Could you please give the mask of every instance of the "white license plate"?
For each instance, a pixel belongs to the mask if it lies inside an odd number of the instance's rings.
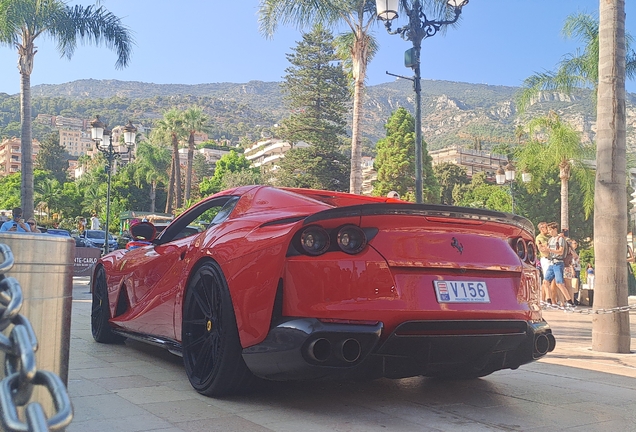
[[[485,282],[477,281],[462,281],[436,280],[434,283],[436,295],[439,303],[490,303],[488,290]]]

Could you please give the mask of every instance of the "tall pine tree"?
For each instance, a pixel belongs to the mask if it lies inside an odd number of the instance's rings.
[[[64,147],[60,145],[59,134],[57,131],[48,135],[42,140],[35,162],[37,168],[50,172],[59,183],[63,185],[67,180],[69,164],[68,159],[69,155]]]
[[[415,144],[414,117],[405,108],[398,108],[389,118],[385,127],[387,132],[386,137],[377,142],[377,154],[374,165],[378,175],[377,180],[374,184],[373,195],[385,196],[391,190],[397,191],[403,200],[415,201],[414,187],[415,183]],[[425,142],[423,148],[423,197],[425,202],[434,203],[440,202],[440,188],[432,168],[432,159],[426,149]]]
[[[281,122],[279,136],[294,145],[300,142],[309,143],[309,147],[291,149],[280,162],[279,168],[275,173],[275,181],[278,185],[292,187],[303,187],[333,190],[348,190],[350,159],[339,150],[344,141],[346,124],[345,117],[349,109],[350,95],[346,75],[337,60],[333,43],[333,35],[319,24],[309,33],[303,35],[303,39],[287,57],[291,65],[286,71],[285,81],[281,84],[286,103],[292,112],[291,116]]]

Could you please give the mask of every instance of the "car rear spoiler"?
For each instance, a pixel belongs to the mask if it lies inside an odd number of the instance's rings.
[[[521,216],[492,210],[441,205],[425,204],[387,203],[379,203],[377,204],[367,204],[336,208],[319,212],[307,217],[302,224],[306,225],[323,220],[340,218],[382,215],[407,215],[444,218],[488,222],[493,222],[505,224],[517,227],[526,231],[534,236],[534,226],[529,220]]]

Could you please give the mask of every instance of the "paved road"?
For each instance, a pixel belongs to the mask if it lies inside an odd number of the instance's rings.
[[[74,288],[69,390],[74,407],[75,418],[67,430],[72,432],[117,431],[207,432],[298,431],[386,432],[401,431],[621,431],[636,430],[636,354],[608,355],[590,351],[592,316],[551,311],[545,314],[557,337],[557,349],[546,358],[515,371],[501,371],[481,379],[470,381],[446,381],[424,378],[362,382],[275,383],[247,396],[217,399],[201,396],[189,386],[180,358],[159,349],[135,342],[118,345],[104,345],[93,342],[90,331],[90,296],[86,280],[76,278]],[[636,313],[631,313],[632,335],[636,335]],[[632,338],[632,348],[636,349],[636,339]]]

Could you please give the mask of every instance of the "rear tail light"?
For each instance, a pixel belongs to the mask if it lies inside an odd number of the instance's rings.
[[[525,241],[521,238],[519,238],[514,241],[514,249],[518,257],[523,261],[525,261],[527,252],[526,249],[526,245]]]
[[[347,224],[336,228],[326,229],[318,225],[307,226],[296,233],[288,251],[288,256],[292,256],[300,254],[315,256],[321,255],[327,252],[335,252],[340,251],[351,255],[360,253],[364,250],[368,243],[378,232],[378,228],[361,228],[352,224]]]
[[[330,243],[329,234],[323,228],[316,226],[310,226],[303,230],[300,237],[300,243],[303,251],[309,255],[317,256],[323,254],[329,249]]]
[[[337,244],[343,252],[350,254],[355,254],[361,251],[366,246],[367,242],[366,236],[363,230],[354,225],[347,225],[339,228],[337,235]]]
[[[526,245],[527,254],[526,261],[530,264],[534,265],[536,258],[536,252],[534,243],[532,241],[528,241]]]

